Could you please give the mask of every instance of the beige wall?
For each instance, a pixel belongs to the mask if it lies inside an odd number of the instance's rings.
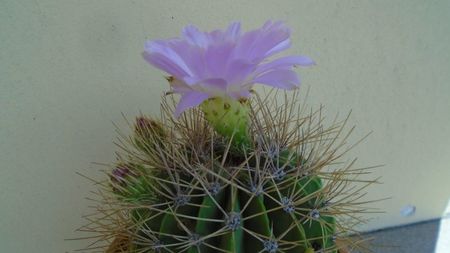
[[[362,229],[373,229],[440,217],[450,196],[450,1],[391,1],[203,1],[81,0],[77,1],[47,0],[0,0],[0,252],[68,252],[85,244],[78,242],[67,242],[62,239],[78,236],[72,231],[83,222],[79,216],[87,213],[88,202],[83,199],[92,188],[89,182],[78,176],[76,171],[93,175],[100,168],[90,163],[113,161],[115,130],[110,121],[122,123],[121,112],[131,117],[141,111],[151,114],[157,114],[160,94],[167,89],[162,73],[146,65],[140,55],[145,39],[174,37],[185,24],[192,23],[206,30],[224,27],[232,20],[241,20],[246,29],[258,27],[267,19],[284,19],[293,29],[293,46],[290,52],[307,54],[319,63],[314,68],[301,70],[305,86],[311,87],[309,100],[313,105],[324,104],[330,117],[339,111],[344,114],[353,107],[351,123],[357,125],[355,139],[372,130],[373,134],[352,152],[359,158],[359,165],[387,164],[375,173],[382,176],[385,184],[372,188],[370,196],[375,198],[389,196],[393,199],[377,204],[388,213],[380,215]],[[417,213],[411,217],[400,217],[400,208],[407,204],[417,205]]]

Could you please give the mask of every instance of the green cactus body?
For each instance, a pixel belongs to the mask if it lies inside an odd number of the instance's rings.
[[[266,252],[273,253],[277,252],[298,253],[308,252],[310,247],[323,248],[333,248],[333,241],[321,237],[331,237],[334,233],[334,228],[328,224],[334,224],[334,218],[326,217],[302,219],[302,216],[288,210],[277,195],[276,190],[267,195],[256,195],[247,191],[228,185],[214,195],[207,194],[202,197],[191,198],[181,206],[171,206],[155,217],[155,212],[140,210],[137,220],[144,220],[145,225],[140,226],[152,231],[158,240],[153,252],[180,252],[184,250],[189,253],[237,252],[235,253]],[[299,198],[306,197],[320,190],[321,184],[318,178],[311,178],[307,177],[293,185],[282,190],[282,194],[298,191]],[[295,179],[287,177],[284,184]],[[308,200],[304,204],[308,205]]]
[[[177,252],[196,253],[278,253],[312,253],[317,252],[338,253],[339,249],[335,242],[335,235],[346,231],[335,216],[341,210],[335,209],[338,204],[329,205],[329,201],[334,200],[333,192],[340,187],[342,175],[322,172],[322,168],[333,161],[327,154],[334,154],[327,145],[315,144],[323,139],[327,140],[332,131],[299,124],[297,128],[286,125],[284,130],[275,125],[260,123],[267,119],[272,121],[275,116],[290,122],[289,116],[275,115],[251,116],[259,109],[250,110],[249,102],[220,98],[213,98],[203,102],[200,107],[203,112],[196,111],[180,120],[160,122],[150,118],[140,117],[135,125],[134,134],[130,139],[133,148],[111,173],[112,191],[126,218],[125,234],[129,244],[125,250],[110,252],[169,253]],[[231,140],[231,149],[224,149],[225,141]],[[263,113],[271,111],[264,104],[260,104]],[[208,124],[217,132],[212,135]],[[323,153],[314,153],[322,147]],[[190,135],[195,130],[204,131]],[[301,126],[306,132],[298,131]],[[218,139],[216,133],[224,137]],[[190,136],[202,136],[197,139]]]
[[[127,182],[126,187],[127,191],[118,193],[133,203],[139,202],[148,196],[149,191],[153,190],[154,202],[167,203],[155,208],[140,207],[131,211],[132,221],[136,226],[137,241],[145,241],[134,245],[136,252],[173,252],[201,253],[230,252],[236,253],[265,252],[305,253],[313,249],[323,249],[333,252],[334,244],[332,238],[335,232],[334,217],[321,215],[323,182],[317,175],[298,174],[298,170],[306,163],[301,157],[286,149],[271,156],[261,156],[260,162],[284,168],[283,174],[277,174],[271,169],[266,171],[260,191],[248,187],[248,182],[252,181],[252,175],[245,170],[237,170],[232,179],[225,176],[231,172],[224,167],[216,165],[214,170],[207,170],[200,173],[214,173],[210,177],[217,178],[215,188],[207,189],[208,182],[200,178],[198,172],[178,170],[171,171],[171,176],[153,172],[152,180],[136,176],[144,169],[135,166],[134,170],[122,169],[114,174],[126,174]],[[249,141],[246,111],[248,105],[235,101],[226,101],[222,99],[212,99],[202,105],[208,120],[219,133],[235,140],[234,144],[247,145]],[[152,149],[151,141],[156,132],[152,130],[153,135],[143,134],[143,129],[155,129],[155,124],[147,124],[136,131],[136,146],[145,153]],[[188,193],[180,194],[179,183],[194,186],[200,186]],[[249,159],[249,166],[256,166],[256,159]],[[154,122],[140,118],[139,123]],[[222,120],[234,123],[229,125],[224,125]],[[240,131],[231,130],[233,126],[238,126]],[[241,111],[238,113],[229,113],[237,110]],[[149,188],[150,180],[153,186]],[[240,152],[238,149],[231,152]],[[176,179],[178,183],[171,182]]]
[[[227,138],[232,138],[234,146],[240,148],[250,146],[250,139],[248,131],[249,115],[250,108],[247,100],[239,100],[239,101],[228,98],[216,97],[204,101],[200,106],[207,120],[214,129],[221,135]]]

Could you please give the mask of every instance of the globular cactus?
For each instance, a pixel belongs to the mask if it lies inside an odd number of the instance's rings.
[[[291,101],[291,109],[287,111],[284,106],[278,107],[256,99],[244,102],[247,112],[239,142],[232,141],[236,134],[224,129],[205,113],[213,109],[197,108],[185,113],[179,120],[171,116],[171,104],[164,101],[162,120],[156,120],[149,117],[139,117],[134,124],[134,134],[118,143],[122,150],[110,174],[110,181],[103,183],[102,202],[97,208],[100,217],[84,229],[101,234],[108,252],[177,252],[198,253],[221,252],[283,252],[287,253],[340,252],[335,238],[348,241],[346,245],[357,245],[342,236],[354,231],[351,224],[342,223],[342,218],[349,217],[354,218],[363,209],[357,205],[361,194],[358,190],[364,188],[369,181],[359,188],[348,188],[362,170],[351,170],[351,165],[329,170],[347,150],[341,150],[345,140],[338,141],[343,126],[337,123],[325,129],[319,111],[294,117],[295,103]],[[241,122],[228,118],[226,122]]]
[[[286,56],[275,59],[270,57],[290,47],[290,29],[282,22],[267,21],[261,28],[243,33],[238,22],[234,22],[225,30],[203,32],[191,25],[184,28],[180,38],[149,41],[145,44],[144,58],[152,65],[169,74],[170,92],[181,95],[179,102],[163,100],[161,120],[141,115],[133,125],[133,133],[129,137],[123,136],[117,144],[121,150],[117,155],[117,161],[107,172],[110,180],[96,184],[102,186],[98,194],[97,215],[88,216],[89,223],[80,230],[94,232],[95,241],[86,250],[97,251],[104,248],[109,253],[125,252],[138,253],[148,252],[225,253],[304,253],[323,252],[342,253],[342,247],[356,247],[360,241],[353,242],[346,236],[350,233],[355,234],[353,227],[363,220],[359,215],[370,210],[360,205],[368,203],[360,200],[364,195],[363,189],[375,181],[358,179],[360,175],[368,173],[365,168],[353,169],[353,162],[345,163],[342,156],[347,153],[347,135],[343,135],[345,122],[332,122],[330,127],[325,127],[321,109],[305,114],[304,107],[297,107],[297,94],[280,106],[276,97],[265,96],[262,100],[252,88],[256,83],[286,90],[295,90],[301,82],[293,68],[300,66],[306,67],[316,64],[307,56]]]

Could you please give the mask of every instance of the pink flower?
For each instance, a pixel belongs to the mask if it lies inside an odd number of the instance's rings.
[[[173,92],[182,94],[174,115],[178,116],[186,109],[197,106],[207,99],[213,97],[229,97],[235,99],[250,96],[250,90],[255,83],[263,84],[278,88],[290,90],[299,87],[300,81],[293,67],[298,65],[303,66],[309,66],[315,63],[307,56],[286,56],[273,60],[269,60],[270,57],[290,47],[290,31],[283,22],[276,22],[268,21],[259,29],[242,33],[238,22],[232,23],[225,31],[217,30],[210,32],[201,32],[197,27],[190,25],[183,29],[181,38],[176,38],[165,40],[156,40],[146,42],[143,56],[150,64],[166,72],[174,77],[171,85]]]

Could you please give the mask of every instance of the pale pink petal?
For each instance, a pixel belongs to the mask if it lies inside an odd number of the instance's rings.
[[[258,39],[261,33],[257,30],[253,30],[245,33],[240,37],[233,53],[234,58],[242,58],[247,59],[250,61],[254,61],[250,57],[251,50],[253,46]]]
[[[152,65],[174,76],[180,77],[185,76],[188,74],[180,67],[172,61],[163,55],[154,53],[143,52],[142,55],[145,60]]]
[[[204,53],[204,57],[205,65],[204,69],[205,73],[208,77],[226,77],[227,66],[230,60],[232,53],[234,49],[234,45],[230,42],[220,43],[221,44],[212,45],[207,48]]]
[[[225,36],[223,31],[221,30],[213,30],[215,31],[205,33],[205,36],[207,36],[209,43],[209,45],[213,45],[215,44],[224,42]]]
[[[178,93],[185,93],[193,91],[192,87],[191,87],[184,82],[180,80],[175,78],[174,80],[170,82],[170,86],[171,86],[173,92]]]
[[[290,47],[290,31],[285,27],[275,27],[278,29],[272,29],[267,31],[263,34],[261,36],[256,44],[253,49],[252,56],[256,59],[263,59],[269,57]]]
[[[272,61],[264,64],[259,65],[255,71],[255,76],[257,76],[267,71],[272,69],[285,68],[289,68],[293,67],[297,65],[302,66],[310,66],[316,64],[313,60],[308,57],[304,56],[287,56]]]
[[[287,69],[277,69],[268,72],[257,77],[254,80],[255,83],[259,83],[268,85],[273,87],[278,88],[289,90],[294,89],[299,87],[300,83],[300,81],[297,75],[294,71]]]
[[[238,100],[240,98],[246,98],[250,97],[251,94],[249,90],[247,89],[240,89],[236,91],[231,91],[235,89],[231,89],[228,93],[231,98]]]
[[[190,43],[193,45],[200,46],[198,47],[206,48],[208,44],[208,37],[196,27],[192,25],[188,25],[183,29],[182,34],[185,39]]]
[[[182,95],[178,104],[175,110],[175,117],[179,118],[178,117],[182,114],[181,113],[188,109],[199,105],[209,97],[209,95],[208,94],[196,91],[192,91],[182,94]]]
[[[228,64],[226,73],[225,75],[229,84],[230,83],[237,84],[235,83],[243,84],[248,77],[255,69],[257,65],[248,61],[244,59],[238,59],[232,61]]]
[[[267,58],[277,53],[287,49],[291,46],[290,37],[290,29],[286,26],[284,22],[280,21],[275,22],[267,21],[264,25],[262,29],[267,31],[266,38],[267,42],[265,43],[269,48],[263,56]],[[268,41],[271,40],[271,42]]]
[[[226,80],[219,78],[209,78],[211,79],[207,79],[200,81],[199,86],[203,88],[201,89],[211,95],[218,95],[222,96],[226,95],[227,85],[227,84]]]
[[[193,46],[184,40],[171,40],[169,44],[170,48],[178,55],[189,68],[190,72],[190,76],[204,77],[206,75],[204,55],[204,49],[196,46]]]
[[[186,64],[183,58],[175,51],[172,48],[169,40],[169,43],[162,41],[150,41],[145,44],[145,52],[146,52],[150,55],[150,59],[151,59],[153,55],[158,55],[158,59],[166,58],[163,60],[168,62],[168,61],[172,62],[172,64],[177,66],[183,70],[187,75],[193,75],[190,69]]]
[[[259,62],[272,55],[286,49],[290,46],[290,30],[281,22],[274,22],[268,21],[262,28],[248,32],[242,35],[241,39],[239,41],[236,52],[238,56],[239,55],[252,61]]]
[[[235,22],[231,24],[230,24],[225,33],[226,40],[227,39],[234,41],[238,39],[240,35],[240,28],[241,24],[239,22]]]
[[[269,50],[266,52],[265,57],[268,57],[284,50],[288,49],[291,45],[290,39],[286,39],[284,40],[283,40],[277,44]]]

